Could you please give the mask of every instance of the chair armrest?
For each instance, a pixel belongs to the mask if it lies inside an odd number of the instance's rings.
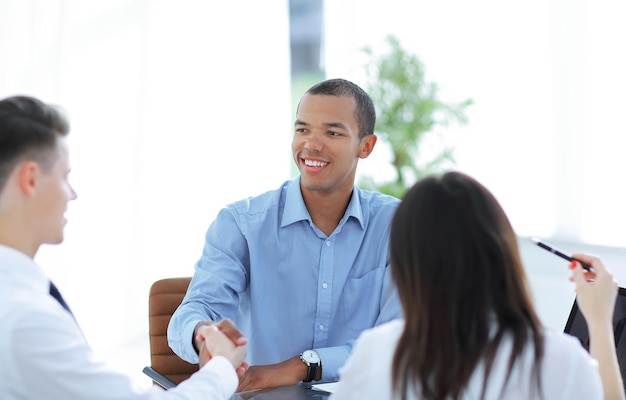
[[[163,388],[167,390],[175,387],[178,385],[151,367],[147,366],[143,368],[143,372],[148,376],[156,383]]]

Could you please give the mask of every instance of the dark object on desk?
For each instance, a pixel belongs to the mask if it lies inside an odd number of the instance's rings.
[[[153,368],[146,365],[142,371],[153,380],[154,383],[158,385],[167,390],[173,388],[178,385],[172,381],[165,376],[160,373]]]
[[[164,279],[154,282],[150,289],[149,300],[149,327],[151,362],[151,366],[143,368],[143,372],[151,378],[157,384],[166,389],[174,387],[198,370],[198,365],[188,363],[177,356],[170,348],[167,342],[167,327],[172,315],[181,302],[191,281],[190,277]]]
[[[624,331],[626,323],[626,288],[620,287],[618,293],[614,311],[613,320],[614,336],[618,361],[622,377],[626,377],[626,335]],[[589,352],[589,347],[590,343],[587,325],[583,315],[578,307],[575,299],[564,330],[564,332],[578,338],[585,349]],[[624,383],[626,386],[626,379]]]
[[[311,389],[310,385],[304,384],[296,384],[298,385],[280,387],[267,389],[256,390],[234,394],[229,400],[327,400],[331,394],[327,392]]]

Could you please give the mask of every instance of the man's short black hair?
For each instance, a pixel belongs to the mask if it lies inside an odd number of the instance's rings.
[[[361,138],[374,133],[376,118],[376,114],[373,102],[370,97],[362,88],[350,81],[338,78],[336,79],[331,79],[320,82],[308,89],[305,94],[318,95],[322,95],[353,98],[356,104],[355,111],[355,118],[359,128],[359,137]]]
[[[69,123],[63,112],[57,107],[43,102],[35,98],[27,96],[14,96],[0,100],[0,193],[13,169],[20,161],[31,159],[40,163],[44,169],[51,167],[53,161],[52,154],[56,147],[58,136],[66,136],[69,132]]]

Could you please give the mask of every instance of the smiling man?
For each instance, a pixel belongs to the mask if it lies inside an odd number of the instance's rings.
[[[283,386],[303,382],[337,380],[339,368],[345,363],[359,334],[364,330],[401,316],[395,289],[391,286],[387,258],[389,224],[399,200],[379,193],[364,191],[355,186],[355,174],[359,160],[369,157],[376,143],[374,106],[369,96],[354,83],[341,79],[331,79],[317,84],[308,90],[301,99],[297,111],[292,147],[294,160],[301,175],[275,190],[234,203],[222,209],[206,233],[204,249],[186,296],[170,322],[168,336],[170,346],[180,356],[190,362],[198,362],[194,331],[204,325],[227,318],[233,319],[248,339],[249,368],[241,378],[238,390]]]

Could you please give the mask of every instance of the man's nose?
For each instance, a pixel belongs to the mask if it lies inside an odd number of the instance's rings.
[[[324,142],[323,139],[320,134],[312,133],[307,139],[305,145],[306,150],[314,151],[318,152],[322,150],[324,146]]]
[[[70,196],[70,200],[76,200],[77,198],[77,194],[73,187],[70,186],[70,192],[71,190]]]

